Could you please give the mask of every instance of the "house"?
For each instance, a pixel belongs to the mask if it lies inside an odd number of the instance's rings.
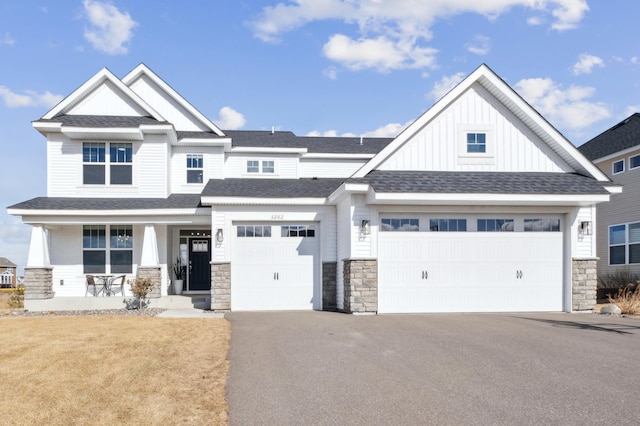
[[[0,288],[12,288],[16,287],[17,283],[17,266],[12,262],[6,258],[0,256]]]
[[[596,229],[598,268],[599,277],[603,278],[610,274],[614,275],[618,272],[628,272],[640,277],[640,113],[635,113],[577,148],[605,174],[617,184],[624,186],[624,193],[612,195],[610,203],[598,204],[596,211],[598,219]]]
[[[25,281],[25,307],[45,310],[58,300],[87,306],[97,298],[85,297],[85,274],[123,274],[150,277],[156,284],[152,297],[157,301],[169,297],[169,271],[176,258],[186,271],[186,292],[209,295],[213,311],[333,309],[351,313],[550,311],[591,310],[595,305],[596,270],[595,241],[589,230],[595,221],[595,206],[621,190],[486,65],[478,68],[395,138],[300,137],[285,131],[228,131],[217,127],[144,64],[120,79],[104,68],[32,125],[45,136],[48,162],[47,195],[10,206],[8,211],[33,227]]]

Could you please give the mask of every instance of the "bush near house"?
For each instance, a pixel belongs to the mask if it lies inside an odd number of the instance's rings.
[[[626,290],[630,285],[633,291],[640,280],[640,276],[630,272],[627,268],[623,268],[613,273],[609,273],[598,277],[597,294],[597,300],[604,300],[608,299],[610,295],[614,295],[618,294],[619,290]]]
[[[622,314],[636,315],[640,314],[640,280],[638,280],[635,285],[631,284],[623,289],[619,289],[613,298],[610,294],[608,297],[609,302],[614,304],[620,308]]]

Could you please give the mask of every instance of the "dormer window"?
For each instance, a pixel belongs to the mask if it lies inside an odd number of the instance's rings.
[[[203,183],[203,154],[187,154],[187,183]]]
[[[467,153],[486,153],[486,133],[467,133]]]
[[[255,160],[247,160],[247,170],[246,168],[247,173],[251,173],[274,174],[275,172],[275,162],[272,160],[261,160],[263,161]]]
[[[260,172],[259,165],[259,161],[253,160],[248,160],[247,163],[247,173],[258,173]]]

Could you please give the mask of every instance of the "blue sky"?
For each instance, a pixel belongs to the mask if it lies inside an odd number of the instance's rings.
[[[116,0],[0,0],[0,112],[2,159],[0,182],[0,206],[5,207],[46,193],[46,155],[44,138],[30,124],[103,67],[122,77],[142,61],[222,129],[277,129],[294,131],[297,135],[368,135],[393,136],[432,105],[444,93],[483,62],[488,65],[577,146],[640,109],[639,2],[630,0],[611,2],[587,0],[243,0],[190,1],[158,0],[151,2]],[[30,227],[0,210],[0,255],[24,267],[27,260]]]

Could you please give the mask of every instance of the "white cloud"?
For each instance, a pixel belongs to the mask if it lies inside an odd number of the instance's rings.
[[[465,73],[460,72],[450,76],[443,76],[439,81],[435,83],[431,91],[428,93],[427,98],[436,101],[442,97],[452,89],[465,78]]]
[[[542,25],[544,21],[543,20],[541,17],[537,16],[534,16],[527,18],[527,24],[531,26],[535,26]]]
[[[604,61],[599,57],[593,55],[585,54],[581,54],[577,63],[573,67],[573,72],[575,75],[586,74],[590,74],[595,66],[604,67]]]
[[[220,119],[213,122],[223,130],[236,130],[242,128],[245,124],[246,121],[244,115],[240,113],[232,108],[228,106],[224,106],[219,110]]]
[[[86,28],[84,32],[85,39],[97,50],[113,55],[126,54],[128,50],[126,46],[134,36],[132,30],[139,24],[131,18],[129,14],[122,12],[109,2],[103,2],[96,0],[83,0],[84,9],[87,18],[91,24],[90,28]]]
[[[9,33],[7,31],[4,36],[0,38],[0,45],[3,45],[14,46],[15,42],[15,40],[11,37]]]
[[[596,93],[593,87],[571,86],[566,89],[549,78],[532,78],[519,81],[514,87],[522,97],[526,100],[541,114],[557,127],[570,130],[578,130],[610,117],[611,112],[608,106],[603,103],[587,101]]]
[[[552,28],[559,31],[575,28],[589,9],[586,0],[433,0],[421,2],[417,8],[414,0],[290,0],[264,7],[257,19],[250,23],[256,37],[269,42],[277,42],[283,34],[315,21],[334,20],[357,26],[358,36],[350,36],[338,33],[330,36],[323,49],[326,56],[352,70],[372,68],[382,72],[404,68],[434,68],[437,50],[426,45],[432,38],[431,28],[437,20],[467,13],[474,13],[493,19],[512,8],[521,7],[533,12],[535,16],[527,19],[530,25],[543,23],[542,17],[548,17]],[[479,55],[488,52],[488,46],[475,42],[470,48]]]
[[[389,123],[378,128],[372,131],[366,132],[362,136],[369,137],[395,137],[403,131],[407,127],[414,121],[412,120],[403,124],[397,123]]]
[[[53,107],[63,99],[63,96],[53,94],[48,91],[41,93],[29,90],[25,91],[24,94],[15,93],[5,86],[0,86],[0,96],[4,101],[5,105],[10,108],[31,107],[43,106],[49,108]]]
[[[635,104],[637,105],[630,105],[626,107],[624,114],[624,118],[626,118],[636,113],[639,113],[640,111],[640,104]]]
[[[486,55],[490,50],[489,41],[490,41],[489,37],[482,35],[476,35],[471,42],[467,43],[466,47],[468,51],[477,55]]]
[[[336,80],[337,78],[337,69],[335,66],[331,66],[324,70],[323,74],[328,78],[332,80]]]

